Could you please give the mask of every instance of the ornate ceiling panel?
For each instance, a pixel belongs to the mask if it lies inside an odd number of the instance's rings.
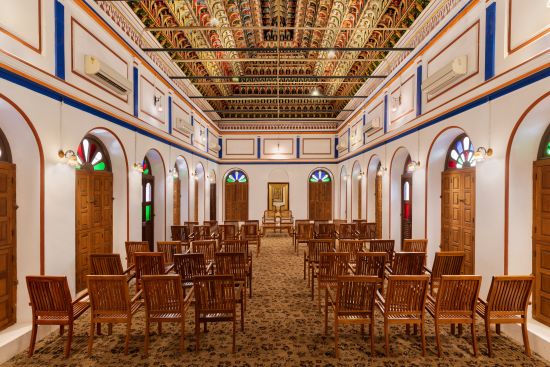
[[[245,121],[250,124],[272,120],[288,122],[334,121],[346,115],[346,106],[352,99],[367,98],[355,94],[370,77],[384,78],[374,72],[376,68],[389,52],[410,52],[410,49],[394,48],[396,43],[431,0],[139,0],[126,3],[159,42],[161,48],[148,48],[146,52],[167,52],[185,75],[196,87],[202,95],[192,97],[206,100],[213,109],[204,111],[224,125],[234,121]]]

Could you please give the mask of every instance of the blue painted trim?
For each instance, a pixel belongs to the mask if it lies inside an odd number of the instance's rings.
[[[384,97],[384,114],[383,118],[384,118],[383,122],[384,134],[388,133],[387,132],[388,114],[388,96],[387,93]]]
[[[261,157],[261,139],[259,136],[257,139],[257,158],[260,159]]]
[[[485,80],[491,79],[495,74],[496,46],[496,3],[492,2],[486,9],[485,30]]]
[[[168,132],[171,136],[172,132],[172,97],[170,96],[168,96]]]
[[[206,128],[206,150],[208,153],[209,149],[209,130],[210,129]]]
[[[335,138],[335,143],[334,150],[335,148],[334,154],[334,158],[337,159],[339,155],[338,149],[339,139],[337,135]]]
[[[55,44],[54,42],[55,54],[55,74],[58,78],[65,79],[65,16],[64,5],[58,0],[56,0],[54,6],[54,36]]]
[[[133,115],[136,117],[140,116],[139,115],[139,70],[137,67],[133,67]]]
[[[193,147],[194,145],[194,133],[191,133],[190,136],[190,142]],[[195,116],[191,115],[191,126],[194,126],[194,117]]]
[[[416,95],[416,116],[420,116],[422,113],[422,86],[423,70],[422,65],[417,66],[417,70],[416,77],[417,75]]]
[[[366,134],[363,128],[362,131],[362,135],[363,139],[361,140],[363,140],[362,145],[365,145],[366,143]],[[366,126],[366,113],[364,113],[363,116],[363,121],[362,125],[363,127]]]
[[[223,142],[222,138],[220,138],[222,137],[218,138],[218,141],[220,149],[218,153],[218,158],[222,158]]]
[[[351,150],[350,132],[350,128],[348,126],[347,132],[348,138],[347,136],[348,149],[347,147],[349,153]]]
[[[297,151],[296,158],[300,158],[300,139],[298,136],[296,139],[297,148],[296,153]]]

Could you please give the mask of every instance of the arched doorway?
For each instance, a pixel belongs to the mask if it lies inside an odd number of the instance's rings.
[[[173,225],[181,225],[181,182],[179,170],[177,163],[175,163],[172,171],[173,183]]]
[[[537,159],[533,164],[533,229],[532,234],[533,256],[533,272],[536,278],[535,282],[534,297],[533,317],[549,326],[550,324],[550,291],[547,286],[544,286],[550,278],[550,262],[547,260],[550,252],[550,149],[550,127],[549,125],[540,143]]]
[[[361,165],[356,161],[353,166],[351,178],[352,180],[352,219],[362,219],[363,213],[362,206],[363,196],[362,189],[363,177],[361,169]]]
[[[201,163],[198,163],[195,168],[194,183],[194,221],[198,222],[206,219],[205,210],[205,179],[206,173],[204,167]]]
[[[90,274],[89,259],[90,254],[99,253],[112,253],[113,246],[113,178],[109,156],[105,147],[101,141],[91,135],[87,135],[79,144],[76,155],[77,162],[76,169],[75,227],[75,254],[76,292],[86,288],[86,275]]]
[[[475,270],[475,225],[474,221],[475,211],[475,161],[474,157],[475,149],[469,137],[465,134],[460,134],[451,144],[448,151],[442,176],[441,225],[441,251],[465,251],[463,270],[464,274],[473,274]]]
[[[224,185],[225,187],[225,220],[230,221],[230,220],[241,221],[248,220],[248,179],[246,174],[242,171],[238,169],[232,169],[226,176]]]
[[[347,171],[345,166],[341,168],[339,182],[339,204],[340,210],[338,219],[348,220],[348,182],[348,176]]]
[[[214,170],[210,170],[208,177],[210,187],[209,190],[210,204],[209,202],[210,207],[210,211],[209,218],[212,222],[212,220],[217,220],[217,195],[216,188],[217,190],[216,181],[216,174]]]
[[[155,179],[149,159],[145,157],[142,164],[143,171],[142,174],[142,241],[147,241],[152,252],[154,249],[154,240],[155,216],[154,212],[155,200]]]
[[[403,244],[405,239],[411,239],[412,237],[412,172],[409,168],[411,163],[411,159],[410,155],[408,155],[404,165],[403,172],[401,176],[401,244]]]
[[[317,169],[312,172],[309,177],[309,189],[308,191],[309,195],[308,202],[309,200],[308,211],[310,220],[332,220],[332,181],[330,173],[323,169]]]
[[[376,170],[375,185],[374,189],[375,205],[375,211],[376,233],[376,238],[382,238],[382,188],[383,176],[382,178],[384,172],[380,162],[379,162]]]
[[[1,129],[0,132],[0,241],[0,284],[4,284],[0,289],[0,330],[4,329],[16,322],[17,277],[16,265],[16,166],[12,162],[11,151],[7,140]]]

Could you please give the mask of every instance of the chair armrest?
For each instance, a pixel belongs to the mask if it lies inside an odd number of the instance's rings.
[[[123,274],[127,274],[131,271],[135,269],[135,264],[133,264],[124,271]]]
[[[430,274],[432,274],[432,271],[425,266],[423,266],[424,270]]]
[[[393,274],[393,270],[391,268],[387,263],[385,266],[385,269],[390,275]]]
[[[194,287],[191,287],[191,288],[187,294],[186,295],[184,300],[184,304],[188,305],[192,302],[194,294]]]
[[[484,305],[485,307],[487,304],[487,302],[480,298],[478,298],[478,302]]]
[[[134,296],[131,300],[131,303],[133,303],[139,299],[140,297],[141,299],[142,291],[143,290],[139,290]]]
[[[427,294],[427,300],[428,300],[435,304],[436,302],[435,298],[430,294]]]
[[[88,296],[88,291],[89,290],[85,289],[75,295],[75,298],[72,302],[73,305],[81,301]]]
[[[165,273],[167,274],[173,270],[175,265],[173,264],[165,268]]]
[[[208,264],[206,270],[206,271],[208,274],[212,274],[213,269],[213,265],[214,265],[212,262]]]
[[[385,300],[383,296],[382,295],[378,289],[376,292],[376,300],[375,300],[377,304],[384,313],[385,305]]]
[[[356,271],[356,270],[352,265],[352,264],[348,262],[347,264],[348,268],[353,275],[355,275]]]

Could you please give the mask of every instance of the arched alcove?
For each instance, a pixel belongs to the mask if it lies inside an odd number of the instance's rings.
[[[353,165],[351,177],[351,201],[352,219],[362,219],[364,216],[363,204],[364,200],[363,183],[363,174],[360,163],[356,160]]]
[[[308,178],[308,218],[312,220],[328,220],[332,219],[333,201],[333,176],[331,172],[324,168],[317,168],[309,173]]]
[[[217,178],[216,173],[214,169],[210,169],[207,176],[207,182],[209,194],[209,214],[208,218],[212,221],[217,220],[217,204],[218,206],[217,197]]]
[[[366,217],[369,222],[375,222],[377,213],[376,198],[375,194],[376,192],[376,181],[378,169],[381,163],[379,155],[372,155],[369,159],[367,169],[367,179],[366,200],[367,206]]]
[[[167,172],[164,160],[158,150],[154,149],[149,149],[144,157],[143,166],[144,170],[142,174],[142,240],[148,240],[152,251],[154,248],[154,242],[165,240],[166,236],[166,178]],[[148,199],[152,199],[153,203],[148,210],[149,203]],[[148,232],[151,228],[154,230],[152,235]],[[150,186],[149,185],[153,186],[150,192]]]
[[[205,171],[204,167],[202,163],[198,163],[195,167],[194,176],[193,175],[194,185],[194,201],[194,211],[193,220],[199,222],[204,221],[205,217]]]
[[[349,176],[344,165],[341,169],[340,174],[339,181],[340,185],[339,200],[340,209],[339,214],[339,219],[348,220],[348,182]]]
[[[229,221],[239,221],[248,220],[249,204],[249,182],[248,175],[242,170],[238,168],[230,168],[224,176],[224,220]]]
[[[189,179],[189,167],[187,161],[183,156],[179,155],[175,161],[175,168],[177,168],[178,176],[178,180],[173,182],[179,183],[179,219],[179,225],[183,224],[185,221],[189,221],[190,213],[190,205],[189,194],[190,190]],[[175,202],[177,198],[174,198],[174,204]]]
[[[407,194],[407,200],[409,203],[412,196],[412,183],[408,180],[404,180],[405,165],[411,159],[408,150],[403,147],[399,147],[394,151],[390,165],[390,198],[389,202],[390,208],[390,216],[389,220],[390,237],[396,241],[396,249],[399,249],[402,243],[403,237],[403,221],[404,216],[403,209],[403,193]],[[407,190],[402,190],[404,186]]]

